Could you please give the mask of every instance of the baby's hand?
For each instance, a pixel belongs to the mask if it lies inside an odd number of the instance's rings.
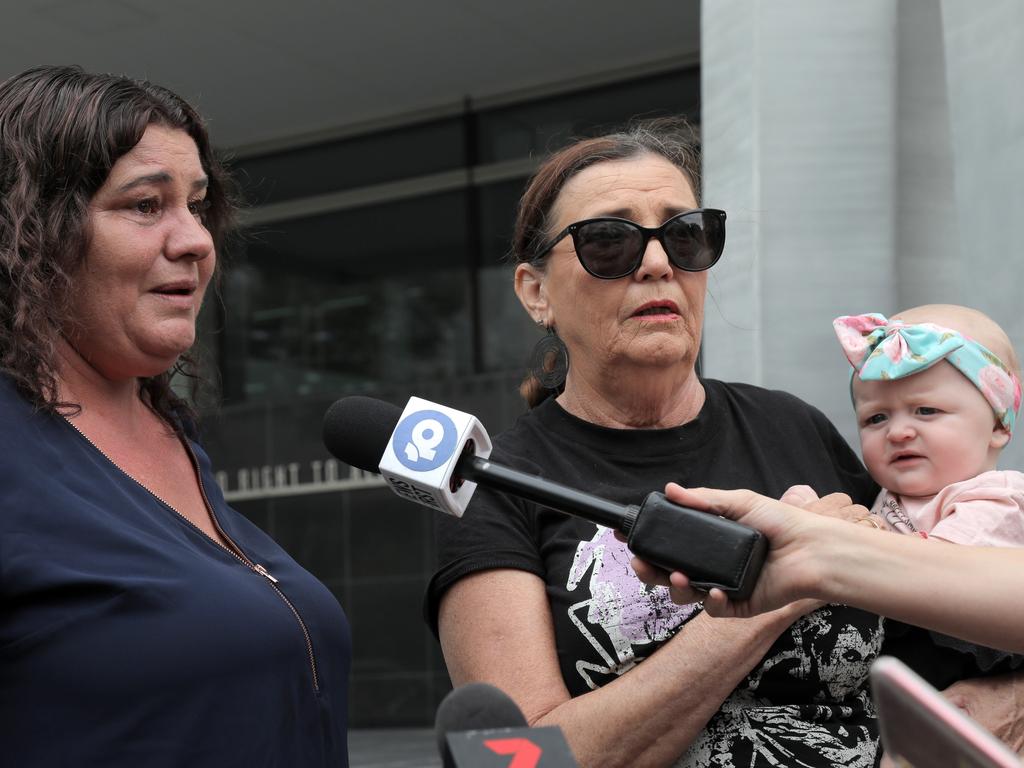
[[[804,485],[793,485],[782,496],[779,500],[803,509],[823,515],[852,521],[856,521],[866,518],[870,512],[864,506],[853,504],[852,500],[846,493],[833,493],[820,498],[811,487]]]
[[[793,485],[780,497],[780,501],[787,503],[800,508],[806,508],[812,503],[820,500],[816,492],[809,485]]]

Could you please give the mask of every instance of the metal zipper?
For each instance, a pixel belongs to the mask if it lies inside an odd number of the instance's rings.
[[[279,580],[272,575],[262,564],[255,563],[246,556],[244,552],[223,530],[209,501],[199,468],[198,459],[187,440],[179,439],[189,456],[205,506],[217,531],[232,547],[226,547],[215,539],[209,536],[183,514],[119,466],[82,431],[65,417],[65,422],[73,429],[117,470],[156,499],[217,546],[233,556],[249,569],[265,579],[268,584],[291,611],[299,625],[305,641],[311,670],[314,690],[319,693],[319,682],[316,662],[311,639],[307,626],[298,611],[277,585]]]

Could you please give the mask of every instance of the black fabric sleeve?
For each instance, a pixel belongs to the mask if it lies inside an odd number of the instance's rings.
[[[425,618],[434,635],[438,634],[437,620],[440,600],[449,587],[460,578],[479,571],[503,568],[522,570],[544,577],[545,570],[539,554],[533,522],[523,503],[511,497],[479,486],[461,519],[446,515],[435,515],[435,537],[439,567],[428,584],[424,609]]]
[[[1024,656],[984,647],[891,619],[885,619],[885,636],[882,653],[898,658],[935,688],[942,690],[960,680],[1010,672],[1020,670]]]
[[[964,641],[957,638],[929,630],[929,635],[934,643],[939,646],[949,648],[971,656],[980,673],[987,675],[1018,670],[1024,662],[1024,655],[1016,654]]]

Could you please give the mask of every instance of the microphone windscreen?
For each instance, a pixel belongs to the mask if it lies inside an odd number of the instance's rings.
[[[379,464],[402,413],[402,409],[386,401],[364,396],[350,396],[341,399],[332,404],[325,414],[322,434],[324,445],[332,455],[353,467],[374,473],[379,473]]]
[[[435,719],[435,734],[439,753],[446,762],[450,763],[446,737],[449,732],[490,729],[527,727],[527,721],[515,702],[505,693],[495,686],[485,683],[471,683],[453,689],[442,701],[438,708]]]

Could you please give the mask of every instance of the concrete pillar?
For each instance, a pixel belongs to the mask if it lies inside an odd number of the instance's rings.
[[[702,131],[705,156],[704,202],[729,211],[727,252],[709,280],[710,297],[705,314],[704,371],[709,376],[787,390],[822,408],[851,439],[854,433],[847,388],[848,370],[830,327],[835,315],[889,308],[894,302],[892,255],[895,249],[896,6],[891,0],[876,0],[838,5],[807,0],[715,0],[702,6]]]
[[[835,315],[869,311],[888,313],[923,303],[960,303],[986,311],[1008,331],[1020,354],[1024,351],[1024,323],[1020,286],[1024,273],[1024,235],[1017,221],[1024,217],[1024,101],[1019,96],[1024,69],[1024,5],[1017,0],[977,3],[970,0],[880,0],[839,4],[800,0],[717,0],[702,6],[702,112],[705,202],[730,211],[726,252],[709,281],[711,296],[706,311],[703,364],[706,375],[789,390],[823,409],[855,447],[857,440],[847,389],[848,369],[831,334],[830,321]],[[1024,437],[1019,436],[1005,453],[1002,466],[1024,469]]]
[[[941,6],[952,141],[955,210],[958,223],[962,280],[958,301],[983,310],[995,319],[1009,334],[1019,357],[1024,356],[1024,210],[1024,78],[1024,5],[1018,0],[992,0],[983,4],[964,0],[943,0]],[[1024,471],[1024,428],[1020,428],[1003,455],[1001,466]]]

